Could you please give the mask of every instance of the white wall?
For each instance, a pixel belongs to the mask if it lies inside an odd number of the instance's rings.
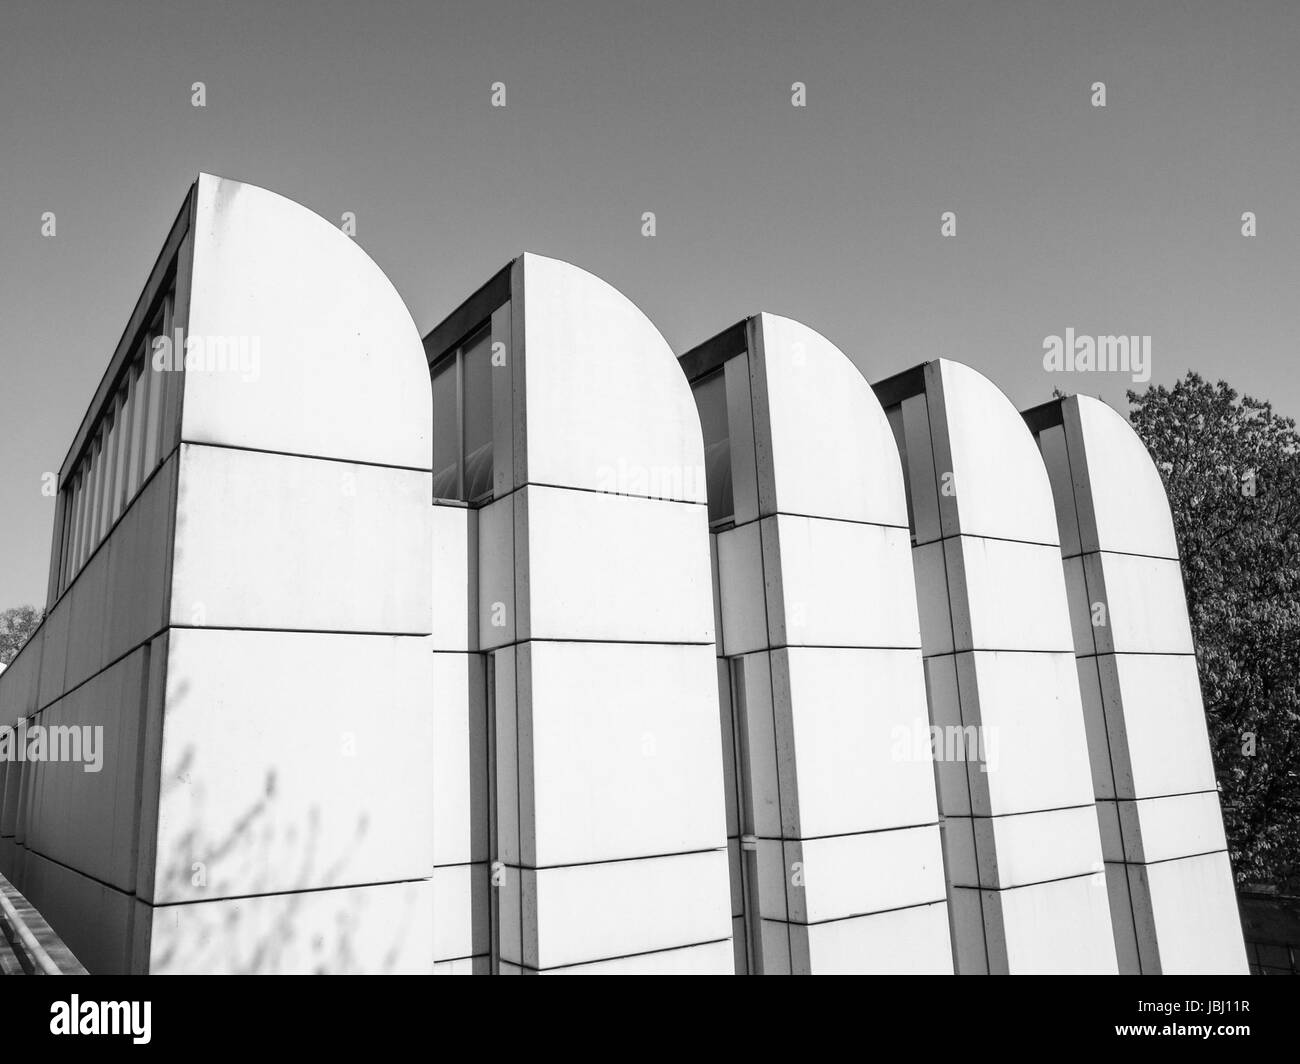
[[[1051,487],[1033,437],[998,388],[970,368],[942,359],[924,366],[922,390],[895,406],[890,419],[906,458],[916,550],[917,589],[931,722],[975,739],[974,756],[954,744],[937,766],[957,970],[962,973],[1114,973],[1116,966],[1099,831],[1092,813],[1094,799]]]
[[[1076,395],[1060,402],[1060,423],[1039,431],[1039,441],[1057,501],[1080,682],[1088,724],[1087,735],[1121,972],[1129,973],[1246,972],[1247,964],[1210,749],[1171,515],[1158,471],[1141,441],[1122,417],[1098,400]]]
[[[889,425],[869,385],[845,355],[813,330],[786,318],[763,313],[747,323],[750,350],[725,364],[736,525],[716,533],[716,607],[722,620],[720,686],[731,805],[729,819],[734,925],[739,936],[749,926],[748,949],[737,948],[737,965],[767,973],[952,971],[934,777],[928,741],[923,678],[902,473]],[[914,936],[908,950],[893,949],[902,934]]]

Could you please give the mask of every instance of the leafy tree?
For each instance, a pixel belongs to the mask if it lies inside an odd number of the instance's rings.
[[[1239,883],[1287,888],[1300,872],[1300,560],[1300,440],[1294,420],[1274,414],[1270,403],[1239,395],[1224,381],[1213,385],[1191,372],[1171,388],[1152,386],[1144,393],[1129,392],[1130,420],[1160,468],[1173,513],[1230,852]]]
[[[7,666],[16,656],[27,640],[40,624],[44,616],[44,611],[29,605],[0,610],[0,663]]]

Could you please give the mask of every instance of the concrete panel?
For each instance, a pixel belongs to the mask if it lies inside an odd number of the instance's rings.
[[[47,729],[68,729],[60,746],[70,740],[81,761],[53,760],[33,765],[35,793],[28,817],[28,848],[128,894],[135,889],[135,853],[140,807],[146,796],[141,793],[140,744],[145,703],[146,653],[140,649],[47,708],[35,722]],[[89,728],[90,745],[85,745]]]
[[[824,974],[953,974],[953,965],[946,908],[943,903],[922,906],[814,925],[798,930],[806,935],[809,970]]]
[[[1071,455],[1070,464],[1081,532],[1082,551],[1110,551],[1174,559],[1178,556],[1173,524],[1161,478],[1145,446],[1123,416],[1098,399],[1074,395],[1063,405],[1063,425]]]
[[[745,655],[741,660],[743,714],[748,762],[746,766],[749,782],[746,814],[743,820],[756,834],[770,838],[778,838],[783,835],[781,793],[779,784],[778,745],[773,709],[773,669],[770,652]]]
[[[1114,933],[1119,974],[1142,974],[1139,946],[1129,886],[1129,874],[1133,867],[1109,862],[1104,866],[1111,909],[1112,928]]]
[[[1064,560],[1064,573],[1071,631],[1076,654],[1096,654],[1096,645],[1094,631],[1094,616],[1099,620],[1105,620],[1104,615],[1099,611],[1094,615],[1093,602],[1100,600],[1091,595],[1085,574],[1084,557],[1076,556]]]
[[[926,384],[935,466],[942,485],[944,472],[951,472],[952,493],[939,495],[943,534],[965,534],[1059,546],[1051,488],[1037,445],[1020,415],[994,384],[968,366],[943,359],[926,364]]]
[[[11,725],[21,718],[32,715],[38,708],[42,653],[45,640],[45,629],[42,625],[30,638],[7,668],[0,669],[0,724]]]
[[[495,649],[513,643],[518,637],[518,622],[519,602],[516,593],[517,572],[524,566],[515,558],[517,495],[512,495],[488,504],[477,510],[477,566],[474,572],[477,582],[477,648],[484,651]]]
[[[182,446],[171,615],[175,625],[424,634],[431,630],[430,610],[432,520],[430,475],[426,473],[333,461],[325,462],[224,448]]]
[[[791,918],[790,903],[793,881],[800,872],[800,860],[798,850],[779,839],[757,838],[753,849],[758,911],[764,921],[788,922]]]
[[[1107,624],[1095,628],[1097,648],[1100,653],[1194,654],[1194,650],[1185,602],[1180,565],[1176,560],[1109,554],[1089,554],[1084,559],[1089,588],[1094,601],[1103,601],[1107,610]]]
[[[1108,715],[1104,707],[1102,688],[1098,668],[1099,659],[1093,655],[1076,659],[1087,744],[1094,794],[1098,801],[1113,799],[1116,795],[1113,760],[1123,752],[1115,749],[1108,735]]]
[[[182,438],[189,441],[429,470],[431,464],[432,398],[421,340],[404,302],[380,268],[340,228],[296,203],[256,186],[203,174],[199,177],[195,210],[193,269],[187,337],[202,340],[216,365],[219,344],[235,350],[244,345],[246,358],[235,368],[185,372]]]
[[[1053,489],[1053,498],[1063,557],[1067,559],[1075,558],[1080,552],[1079,526],[1071,468],[1064,427],[1058,424],[1038,434],[1038,442],[1042,458]]]
[[[433,954],[436,961],[443,961],[487,954],[489,946],[488,866],[480,863],[437,868],[432,875],[433,926]]]
[[[732,657],[767,648],[767,610],[759,523],[755,521],[723,532],[713,537],[718,551],[718,594],[722,623],[719,637],[724,656]]]
[[[159,862],[154,900],[170,902],[412,879],[428,876],[433,864],[433,792],[427,776],[433,759],[432,658],[427,638],[287,633],[173,630],[170,643],[157,848]]]
[[[911,527],[918,545],[936,542],[943,534],[940,517],[939,502],[940,483],[935,464],[928,402],[924,393],[907,398],[901,405],[901,418],[903,433],[903,445],[906,451],[906,468]]]
[[[130,896],[53,862],[31,851],[24,856],[21,891],[54,929],[91,975],[128,974],[132,971],[132,910],[134,902]]]
[[[985,921],[988,933],[992,974],[1117,974],[1117,964],[1111,929],[1109,899],[1104,873],[1099,865],[1095,874],[997,892],[983,891]],[[1005,941],[1005,952],[992,947]]]
[[[104,647],[108,616],[108,576],[110,547],[106,542],[96,553],[82,570],[71,590],[71,615],[68,633],[68,651],[65,690],[70,690],[100,671],[105,666]]]
[[[710,942],[725,941],[730,955],[731,916],[729,912],[726,850],[588,865],[563,867],[524,872],[526,964],[543,969]]]
[[[792,763],[797,780],[796,795],[797,818],[790,827],[796,835],[825,836],[937,822],[937,812],[921,660],[917,650],[880,650],[793,648],[776,656],[778,671],[785,674],[793,739]]]
[[[534,790],[536,864],[548,865],[607,860],[726,846],[714,651],[711,646],[550,643],[534,643],[531,649],[531,774]]]
[[[1074,651],[1059,551],[1058,547],[963,536],[945,541],[945,548],[956,650]]]
[[[1147,797],[1217,790],[1201,698],[1196,662],[1193,656],[1125,654],[1096,658],[1106,696],[1106,716],[1110,729],[1109,745],[1117,792],[1124,797]]]
[[[108,620],[104,634],[104,661],[110,662],[157,634],[166,624],[166,606],[171,568],[171,546],[175,509],[175,476],[179,463],[174,456],[136,498],[110,538],[107,595]]]
[[[1080,851],[1097,855],[1101,853],[1096,806],[1090,804],[1071,808],[990,818],[977,818],[973,824],[979,861],[979,883],[962,883],[986,888],[1007,889],[1077,875],[1090,867],[1080,863]],[[1094,861],[1095,869],[1100,870],[1100,859]]]
[[[805,840],[786,844],[788,854],[796,860],[800,882],[793,884],[789,892],[791,920],[801,923],[815,923],[913,906],[919,902],[944,902],[946,889],[938,826],[921,827]]]
[[[477,571],[478,525],[477,513],[466,508],[442,505],[431,508],[432,561],[432,641],[435,649],[446,651],[467,651],[478,647],[476,588],[473,574]]]
[[[42,640],[38,705],[43,707],[61,697],[65,690],[66,669],[68,654],[68,640],[72,611],[72,594],[65,593],[44,620],[42,627]]]
[[[773,645],[885,647],[917,647],[920,640],[914,584],[910,570],[910,536],[904,529],[782,515],[762,521],[770,637]]]
[[[568,263],[525,253],[522,258],[525,378],[527,422],[527,482],[701,503],[706,501],[703,446],[697,411],[687,383],[662,335],[636,306],[606,282]],[[516,486],[524,482],[516,468]]]
[[[921,643],[926,657],[953,653],[954,647],[953,619],[948,591],[948,575],[944,544],[940,539],[914,547],[912,554]]]
[[[444,866],[488,859],[488,759],[486,697],[484,682],[484,661],[480,655],[440,652],[432,654],[433,678],[433,739],[430,772],[433,794],[433,863]]]
[[[1148,863],[1227,849],[1216,790],[1199,793],[1119,802],[1118,807],[1122,828],[1127,862]]]
[[[977,815],[998,815],[1088,804],[1094,801],[1075,663],[1072,654],[976,652],[956,657],[964,722],[983,726],[982,739],[987,744],[989,771],[980,771],[978,766],[969,773]]]
[[[1222,852],[1149,865],[1133,871],[1141,885],[1146,904],[1138,907],[1150,912],[1159,952],[1159,970],[1165,974],[1247,974],[1248,967],[1228,856]]]
[[[734,961],[731,942],[721,941],[623,958],[548,970],[540,974],[569,975],[734,975]]]
[[[967,777],[967,760],[947,756],[947,736],[961,736],[964,742],[968,732],[962,718],[956,661],[951,655],[923,659],[931,728],[938,729],[934,734],[945,740],[944,756],[934,760],[938,805],[944,816],[971,816],[971,792]],[[914,739],[905,749],[915,751]],[[972,727],[978,720],[978,716],[972,716]],[[974,765],[974,771],[979,772],[979,765]]]
[[[760,479],[770,475],[776,512],[907,527],[907,517],[901,469],[891,429],[869,384],[849,358],[824,337],[797,321],[763,312],[756,321],[762,335],[762,362],[751,356],[751,371],[765,400],[771,449],[769,470],[760,470]]]
[[[433,884],[426,880],[300,893],[221,900],[154,908],[141,903],[136,918],[151,924],[150,973],[161,974],[428,974],[433,964],[434,917]]]
[[[518,655],[515,648],[505,648],[487,657],[487,675],[492,685],[490,699],[494,726],[496,770],[493,774],[495,786],[495,838],[490,844],[495,850],[496,858],[512,866],[522,862],[520,822],[521,803],[520,794],[526,790],[531,796],[531,784],[519,776],[520,748],[517,715],[519,685],[516,664]]]
[[[714,638],[711,584],[707,546],[707,515],[705,507],[587,492],[530,487],[517,494],[517,505],[527,506],[527,568],[529,613],[519,621],[529,626],[520,637],[574,639],[712,643]]]

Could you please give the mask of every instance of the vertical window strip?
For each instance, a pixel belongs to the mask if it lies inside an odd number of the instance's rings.
[[[94,531],[98,512],[98,499],[100,486],[99,465],[99,443],[97,438],[92,441],[89,463],[88,494],[83,544],[79,567],[84,566],[93,548]]]
[[[101,505],[96,538],[97,544],[105,539],[111,522],[114,481],[114,451],[116,440],[116,422],[110,414],[110,418],[105,424],[103,432],[103,444],[101,454],[103,490],[101,496]]]
[[[76,548],[72,561],[72,571],[69,577],[69,584],[80,569],[84,557],[87,534],[87,513],[90,497],[90,461],[84,457],[80,465],[79,480],[77,492],[78,496],[76,540]]]
[[[168,382],[152,367],[153,339],[171,336],[175,296],[174,280],[118,386],[90,434],[90,441],[65,490],[65,506],[56,572],[58,594],[64,592],[134,499],[161,459]]]
[[[127,403],[127,382],[125,379],[119,389],[116,402],[114,463],[115,467],[114,478],[113,506],[110,515],[110,530],[124,512],[126,501],[126,455],[129,442],[130,425],[129,420],[129,407]]]
[[[141,471],[144,412],[143,405],[144,389],[148,381],[143,372],[143,357],[138,352],[128,371],[128,398],[131,428],[127,456],[127,500],[133,499],[143,483]]]

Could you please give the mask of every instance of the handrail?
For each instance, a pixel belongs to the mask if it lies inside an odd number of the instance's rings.
[[[0,930],[24,967],[32,974],[46,975],[87,974],[85,969],[77,960],[30,903],[4,876],[0,873]],[[38,932],[49,940],[58,953],[66,957],[62,964],[52,956],[38,936]],[[21,912],[16,900],[27,912]]]

